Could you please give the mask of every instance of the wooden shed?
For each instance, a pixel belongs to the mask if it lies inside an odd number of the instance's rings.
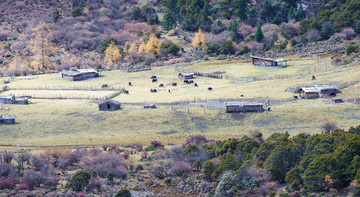
[[[229,113],[250,112],[259,112],[263,111],[263,103],[253,102],[242,102],[236,101],[238,102],[230,102],[226,103],[226,112]]]
[[[102,111],[112,111],[119,110],[121,106],[120,102],[113,100],[106,100],[100,103],[99,104],[99,110]]]
[[[182,72],[178,74],[178,78],[181,79],[193,79],[194,75],[194,73],[190,72]]]
[[[299,97],[305,99],[315,98],[319,97],[319,90],[315,87],[304,87],[302,88],[301,88],[299,93]]]
[[[94,69],[90,68],[88,69],[75,69],[67,71],[62,72],[62,78],[66,80],[75,81],[84,80],[92,78],[95,78],[99,76],[99,72]]]
[[[264,58],[260,57],[252,56],[252,61],[253,65],[260,66],[268,66],[273,67],[282,66],[287,66],[287,59],[276,59]]]
[[[338,87],[331,85],[317,85],[319,86],[315,86],[319,91],[319,96],[322,97],[326,97],[331,96],[329,97],[336,96],[337,90],[338,92]]]
[[[14,95],[0,95],[0,103],[3,104],[15,104],[16,100]]]
[[[16,116],[14,115],[2,115],[4,116],[0,116],[0,124],[15,124],[15,120]]]
[[[336,86],[330,85],[314,85],[316,86],[308,87],[304,87],[300,89],[299,93],[299,97],[305,99],[315,98],[320,97],[332,97],[336,96],[338,89]]]

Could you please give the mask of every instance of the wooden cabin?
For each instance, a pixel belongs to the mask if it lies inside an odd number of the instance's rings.
[[[338,87],[331,85],[318,85],[320,86],[315,86],[319,91],[319,96],[322,97],[331,97],[336,96],[337,90],[338,92]]]
[[[15,104],[15,102],[16,100],[14,95],[10,96],[12,95],[0,95],[0,103],[3,104]]]
[[[181,72],[183,73],[179,73],[178,76],[179,79],[193,79],[194,75],[194,73],[188,72]]]
[[[4,116],[0,116],[0,124],[15,124],[15,120],[16,116],[14,115],[2,115]]]
[[[299,97],[303,99],[308,99],[315,98],[319,97],[319,92],[317,88],[315,87],[303,87],[305,88],[301,88],[299,93]]]
[[[262,103],[250,102],[229,102],[227,103],[226,104],[226,112],[228,113],[232,113],[249,112],[259,112],[263,111],[263,105]]]
[[[90,68],[88,69],[75,69],[67,71],[62,72],[62,78],[66,80],[75,81],[84,80],[92,78],[95,78],[99,76],[99,72],[94,69]]]
[[[336,86],[328,85],[315,85],[317,86],[308,87],[304,87],[300,89],[299,93],[299,97],[304,99],[308,99],[322,97],[331,97],[336,96],[338,89]]]
[[[287,66],[287,59],[276,59],[264,58],[253,56],[252,57],[252,61],[253,65],[260,66],[264,66],[275,67],[279,66],[282,67]]]
[[[106,100],[100,103],[99,104],[99,110],[102,111],[112,111],[119,110],[121,106],[120,102],[113,100]]]
[[[26,97],[23,99],[16,99],[14,95],[0,95],[0,104],[26,104],[30,103],[28,101],[28,97]]]

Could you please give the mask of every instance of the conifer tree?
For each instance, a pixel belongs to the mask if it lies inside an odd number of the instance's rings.
[[[277,13],[274,19],[273,18],[272,24],[274,24],[278,25],[282,22],[281,21],[278,14]]]
[[[260,22],[257,27],[257,29],[254,37],[255,41],[260,42],[264,39],[263,31],[262,33]]]

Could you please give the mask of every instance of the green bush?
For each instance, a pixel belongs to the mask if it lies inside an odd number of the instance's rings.
[[[81,7],[76,7],[74,8],[73,8],[71,12],[71,16],[74,17],[81,16],[82,15],[82,11]]]
[[[73,175],[73,176],[70,181],[70,187],[74,189],[73,190],[77,191],[81,191],[86,187],[87,187],[91,178],[90,174],[86,171],[82,170],[78,171]]]
[[[215,169],[215,166],[213,162],[209,160],[205,162],[204,163],[202,167],[202,171],[203,173],[202,177],[204,180],[211,181],[211,176],[213,173]]]
[[[349,55],[357,50],[357,47],[354,45],[348,45],[346,48],[346,54]]]
[[[132,196],[129,190],[124,188],[121,189],[116,193],[115,197],[131,197]]]
[[[166,185],[170,185],[172,181],[172,179],[170,178],[166,178],[164,181],[164,182]]]
[[[107,37],[101,41],[99,47],[99,52],[102,53],[103,53],[111,42],[113,42],[116,46],[118,43],[118,42],[116,38],[111,37]]]
[[[269,193],[269,197],[275,197],[276,196],[276,192],[274,191],[270,191]]]

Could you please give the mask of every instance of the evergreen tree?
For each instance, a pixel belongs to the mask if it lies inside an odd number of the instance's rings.
[[[295,19],[295,12],[293,7],[291,7],[287,17],[288,18],[288,22],[289,22],[293,19]]]
[[[60,19],[61,19],[61,17],[60,13],[58,9],[56,9],[53,13],[53,19],[55,23]]]
[[[305,14],[303,9],[303,5],[301,3],[300,6],[297,12],[295,17],[297,21],[301,21],[301,20],[305,19]]]
[[[273,18],[272,24],[274,24],[278,25],[282,22],[281,21],[278,14],[277,13],[274,19]]]
[[[267,21],[267,22],[271,21],[274,17],[275,13],[274,9],[271,3],[267,0],[265,0],[265,2],[263,8],[261,9],[260,16],[261,19]]]
[[[240,20],[243,21],[247,20],[248,16],[247,17],[248,7],[248,1],[246,0],[235,0],[233,1],[233,5],[235,12],[236,16],[239,17]]]
[[[232,33],[232,40],[233,42],[237,42],[238,41],[238,37],[237,33],[238,29],[238,23],[236,17],[235,17],[233,21],[229,27],[229,31],[233,32]]]
[[[202,167],[203,174],[202,176],[204,180],[211,181],[211,176],[215,169],[215,166],[213,162],[209,160],[205,162]]]
[[[262,33],[260,22],[257,27],[257,29],[254,37],[255,41],[260,42],[264,39],[263,31]]]
[[[257,18],[258,14],[255,7],[253,7],[249,10],[248,19],[248,23],[253,26],[255,26],[257,22]]]
[[[176,26],[176,20],[175,16],[171,10],[169,9],[165,9],[164,13],[164,17],[162,22],[162,26],[165,31],[168,31],[172,29]]]
[[[70,182],[70,187],[74,189],[76,191],[82,191],[87,185],[88,187],[89,181],[91,178],[90,174],[86,171],[82,170],[78,171],[77,171],[71,179]]]

